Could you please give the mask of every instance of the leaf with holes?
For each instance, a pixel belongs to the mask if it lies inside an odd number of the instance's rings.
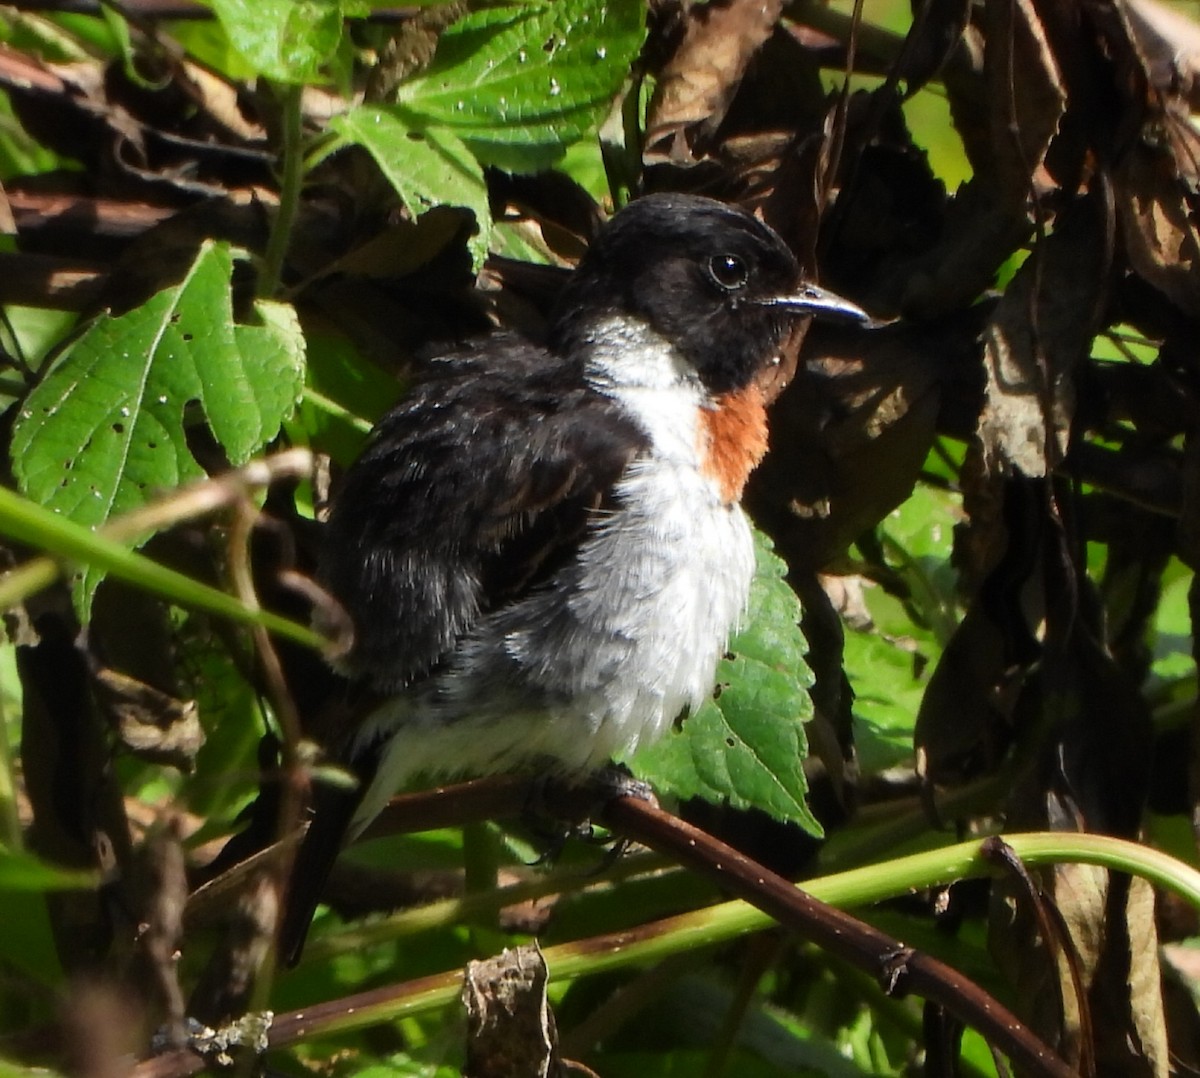
[[[766,537],[757,534],[757,568],[744,627],[730,642],[729,653],[718,665],[715,695],[683,723],[681,729],[638,753],[630,763],[637,776],[651,783],[657,791],[684,799],[694,797],[739,808],[758,808],[774,818],[798,824],[811,834],[822,835],[822,829],[806,804],[807,785],[802,766],[808,750],[803,723],[813,712],[808,690],[813,678],[805,659],[807,646],[799,626],[800,602],[785,580],[786,565],[774,554]]]
[[[622,88],[646,36],[643,0],[558,0],[544,5],[482,8],[457,21],[442,34],[431,67],[399,88],[394,111],[410,128],[451,130],[484,163],[512,171],[534,171],[551,165],[569,144],[577,141],[597,126]]]
[[[27,396],[14,427],[11,455],[20,489],[31,499],[81,524],[97,528],[114,515],[141,505],[153,495],[204,474],[188,447],[187,432],[199,410],[233,464],[242,464],[277,433],[284,418],[293,410],[304,384],[304,342],[294,310],[288,305],[261,302],[256,305],[260,325],[237,325],[233,319],[230,286],[233,258],[227,245],[206,242],[183,279],[122,316],[103,316],[90,325],[42,382]],[[76,591],[77,604],[85,616],[101,573],[87,569]]]
[[[475,214],[476,228],[468,242],[474,269],[479,271],[487,254],[491,220],[483,169],[457,136],[446,130],[415,131],[387,109],[363,106],[331,120],[330,127],[347,141],[359,144],[368,151],[413,216],[417,217],[433,206],[443,204],[466,207]]]

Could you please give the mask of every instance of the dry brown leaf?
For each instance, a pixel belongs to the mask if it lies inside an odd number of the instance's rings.
[[[801,372],[772,408],[770,453],[752,479],[747,498],[752,514],[769,531],[792,568],[818,569],[842,554],[850,543],[908,496],[933,439],[941,395],[940,379],[944,370],[974,348],[971,340],[977,328],[967,320],[941,327],[941,333],[920,328],[881,330],[866,337],[858,332],[815,328],[806,341]]]
[[[692,6],[684,39],[660,74],[648,117],[646,143],[648,150],[682,162],[693,158],[686,134],[692,128],[697,141],[712,135],[720,124],[749,63],[774,30],[783,7],[782,0],[730,0],[726,2]]]
[[[1152,85],[1164,89],[1173,89],[1185,97],[1192,108],[1200,108],[1200,96],[1197,92],[1200,81],[1200,25],[1182,11],[1171,8],[1154,0],[1124,0],[1115,6],[1123,18],[1133,45]]]
[[[171,765],[189,773],[195,766],[195,757],[205,740],[196,701],[179,700],[119,671],[102,668],[93,672],[94,685],[99,703],[121,743],[135,756],[148,761]]]
[[[1081,1006],[1090,1007],[1090,1002],[1075,998],[1072,977],[1067,963],[1075,960],[1081,982],[1085,989],[1093,983],[1104,951],[1108,929],[1106,921],[1109,892],[1109,874],[1105,869],[1085,864],[1061,864],[1054,867],[1048,891],[1070,940],[1073,953],[1071,958],[1060,952],[1057,957],[1058,979],[1064,997],[1064,1028],[1062,1032],[1075,1057],[1082,1049]]]
[[[1067,107],[1067,91],[1058,62],[1032,0],[992,0],[984,5],[981,22],[968,33],[975,64],[961,63],[946,74],[946,87],[956,126],[975,173],[951,202],[939,244],[910,267],[896,308],[916,317],[933,317],[971,302],[991,283],[1000,267],[1031,232],[1031,203],[1045,192],[1048,182],[1042,165]],[[977,47],[977,34],[983,33],[983,47]]]
[[[1035,178],[1066,109],[1067,95],[1058,59],[1053,52],[1033,0],[988,0],[984,8],[985,33],[984,72],[989,91],[992,158],[990,180],[1006,198],[1024,202],[1031,193]]]
[[[1103,868],[1078,864],[1056,866],[1052,887],[1055,904],[1073,944],[1088,993],[1098,1073],[1142,1078],[1166,1078],[1170,1070],[1162,996],[1152,887],[1144,879],[1115,879]],[[1071,984],[1060,955],[1060,977],[1065,987]],[[1067,1037],[1077,1039],[1080,1030],[1069,1027]],[[1067,1014],[1078,1013],[1072,1006]]]
[[[1042,477],[1065,457],[1074,405],[1073,370],[1088,354],[1099,323],[1100,305],[1111,255],[1099,200],[1079,200],[1060,215],[1055,232],[1041,241],[1009,285],[984,334],[984,360],[987,384],[977,431],[989,470],[1003,472],[1013,468],[1030,477]]]
[[[1122,158],[1112,174],[1118,218],[1128,257],[1135,271],[1190,316],[1200,316],[1200,237],[1177,158],[1163,149],[1143,142],[1134,146]]]
[[[504,951],[499,956],[469,963],[465,974],[462,996],[467,1013],[467,1065],[464,1072],[467,1078],[553,1078],[563,1072],[558,1055],[556,1026],[546,996],[548,970],[539,948],[533,943]]]
[[[980,601],[972,605],[944,649],[922,697],[914,730],[918,777],[931,786],[957,783],[994,770],[1010,744],[1013,724],[1012,714],[1028,668],[1007,658],[1008,646],[1003,627],[993,619]]]
[[[1130,881],[1124,908],[1125,941],[1129,949],[1128,994],[1127,1000],[1132,1029],[1137,1038],[1137,1048],[1148,1064],[1148,1072],[1156,1078],[1165,1078],[1172,1071],[1166,1027],[1155,910],[1154,888],[1145,879],[1134,877]]]
[[[906,83],[906,96],[910,96],[933,78],[957,47],[968,25],[971,7],[970,0],[928,0],[914,7],[914,20],[897,63],[896,75]]]

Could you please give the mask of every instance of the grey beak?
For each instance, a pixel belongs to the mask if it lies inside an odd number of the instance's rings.
[[[802,283],[793,293],[769,298],[762,301],[765,305],[783,307],[791,310],[800,315],[810,315],[815,317],[840,319],[863,323],[871,323],[871,318],[864,310],[848,300],[832,292],[809,283]]]

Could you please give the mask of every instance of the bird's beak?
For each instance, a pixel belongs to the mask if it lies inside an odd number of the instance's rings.
[[[785,308],[799,315],[847,320],[862,323],[871,323],[871,318],[864,310],[850,301],[830,291],[808,283],[803,283],[793,293],[768,298],[762,301],[765,305]]]

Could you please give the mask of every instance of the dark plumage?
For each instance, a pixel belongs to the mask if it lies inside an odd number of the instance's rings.
[[[611,500],[613,483],[647,439],[608,399],[584,383],[581,363],[545,352],[514,336],[498,334],[434,361],[423,381],[378,426],[366,448],[342,484],[328,526],[321,572],[324,584],[352,614],[358,632],[347,672],[370,679],[381,690],[397,689],[429,673],[479,617],[547,579],[578,544],[591,517]]]
[[[792,318],[824,311],[865,318],[852,304],[800,282],[796,260],[776,233],[742,211],[694,196],[666,195],[640,199],[618,214],[596,239],[565,289],[544,348],[502,332],[438,359],[406,400],[383,420],[337,492],[326,534],[321,579],[355,622],[356,641],[344,668],[372,693],[390,693],[346,739],[340,756],[363,779],[359,790],[320,789],[313,824],[298,857],[282,939],[285,956],[294,961],[343,833],[360,831],[395,790],[417,777],[488,773],[538,765],[578,774],[661,736],[685,707],[697,707],[711,690],[717,661],[746,602],[755,560],[750,528],[738,504],[744,482],[766,449],[766,401],[758,378],[776,359]]]

